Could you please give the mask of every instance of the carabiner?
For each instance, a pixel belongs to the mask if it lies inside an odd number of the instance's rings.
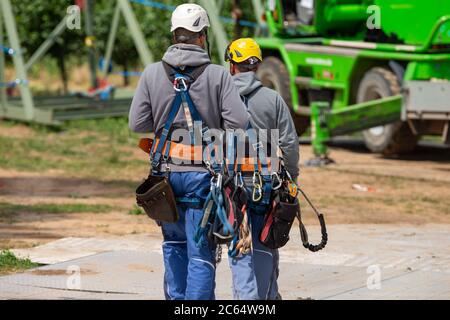
[[[184,77],[178,77],[174,79],[174,90],[177,92],[186,92],[188,90],[188,86]],[[181,90],[180,85],[180,80],[183,87]]]
[[[262,178],[260,173],[256,171],[255,171],[253,175],[253,185],[259,184],[259,186],[262,186],[263,184]]]
[[[244,186],[244,182],[242,177],[242,173],[240,172],[238,172],[235,176],[235,185],[240,188],[243,188]]]
[[[273,172],[272,175],[272,179],[274,182],[274,178],[275,178],[278,184],[276,186],[272,185],[272,189],[274,190],[278,190],[282,187],[283,183],[283,182],[278,173],[277,172]]]
[[[257,184],[255,184],[253,189],[252,198],[253,202],[258,202],[262,200],[263,194],[261,185]]]
[[[253,182],[253,190],[252,199],[254,202],[258,202],[262,199],[263,195],[262,188],[263,183],[262,178],[260,173],[255,171],[252,178]]]

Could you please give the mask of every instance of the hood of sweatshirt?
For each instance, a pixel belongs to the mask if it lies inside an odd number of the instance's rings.
[[[208,54],[205,50],[200,47],[196,45],[186,44],[177,44],[169,47],[163,57],[162,60],[170,65],[174,67],[182,67],[186,66],[193,67],[199,66],[211,61]]]
[[[262,83],[260,81],[257,77],[255,72],[247,72],[243,73],[240,73],[233,76],[233,79],[235,84],[238,89],[241,96],[243,96],[247,95],[251,93],[260,87],[262,87]]]

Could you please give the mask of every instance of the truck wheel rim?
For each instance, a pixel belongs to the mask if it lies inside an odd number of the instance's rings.
[[[383,126],[378,126],[376,127],[370,128],[369,131],[371,135],[376,136],[382,136],[385,130],[385,127]]]

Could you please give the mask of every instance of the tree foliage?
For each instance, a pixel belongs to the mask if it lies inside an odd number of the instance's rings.
[[[67,12],[67,7],[74,4],[75,0],[11,0],[25,56],[29,58],[32,54],[50,34]],[[171,36],[169,30],[171,12],[159,9],[151,8],[132,2],[132,7],[144,34],[149,48],[156,59],[160,59],[171,42]],[[68,61],[77,60],[77,64],[87,62],[87,49],[84,44],[85,33],[84,28],[84,16],[82,12],[82,30],[66,30],[56,41],[54,46],[49,50],[48,55],[57,61],[64,82],[67,82],[66,70]],[[120,23],[113,53],[114,64],[126,70],[140,65],[139,57],[123,17],[121,17]],[[95,0],[94,18],[97,54],[100,58],[104,54],[115,8],[115,1],[107,0]],[[254,20],[252,5],[250,1],[224,0],[221,15],[230,17],[234,2],[238,2],[243,11],[242,19]],[[226,28],[230,38],[233,38],[234,25],[227,25]],[[162,2],[176,5],[186,2],[182,0],[161,1]],[[244,27],[242,35],[250,35],[252,30]],[[216,63],[223,54],[216,52]]]

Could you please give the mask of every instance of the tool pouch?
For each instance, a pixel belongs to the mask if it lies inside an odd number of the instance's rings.
[[[271,249],[277,249],[285,246],[289,239],[289,233],[299,210],[299,203],[297,199],[292,203],[274,200],[271,211],[265,218],[265,222],[259,238],[263,245]]]
[[[138,206],[142,207],[149,217],[159,222],[165,222],[172,223],[178,221],[179,217],[176,204],[176,200],[171,186],[169,183],[168,178],[164,176],[151,176],[147,180],[136,189],[136,199]]]

